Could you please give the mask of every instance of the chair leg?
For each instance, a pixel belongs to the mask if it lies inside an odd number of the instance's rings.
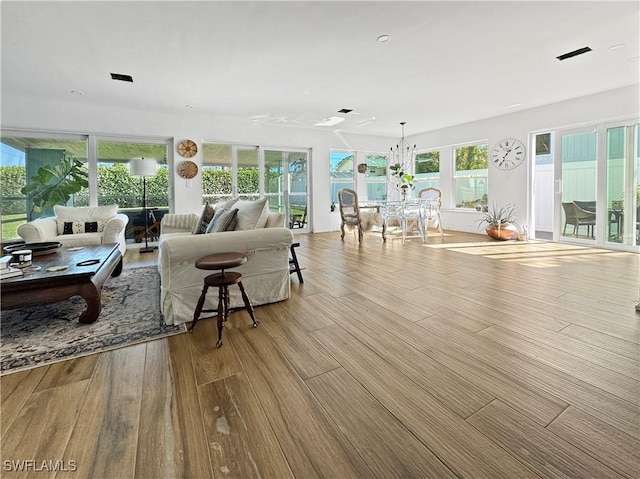
[[[254,310],[252,305],[241,282],[239,282],[238,285],[240,289],[245,308],[249,314],[253,322],[253,326],[257,328],[259,321],[257,321],[254,315]]]
[[[194,314],[193,321],[191,325],[188,330],[189,333],[193,332],[200,315],[205,301],[207,292],[209,287],[205,284],[202,290],[202,292],[197,304]]]
[[[219,291],[218,312],[217,321],[218,339],[216,345],[218,348],[222,346],[222,332],[224,324],[227,318],[228,306],[227,307],[228,301],[228,295],[227,286],[220,286]]]
[[[344,227],[345,225],[343,221],[340,226],[341,230],[341,239],[344,240],[345,233],[345,229]]]

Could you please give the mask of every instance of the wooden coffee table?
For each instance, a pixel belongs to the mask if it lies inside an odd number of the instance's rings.
[[[26,273],[19,277],[8,278],[0,281],[0,309],[5,310],[34,305],[47,304],[63,301],[77,295],[86,301],[87,309],[79,318],[80,323],[93,323],[98,317],[101,310],[101,287],[109,276],[118,276],[122,269],[122,256],[116,243],[106,245],[86,246],[76,251],[70,251],[63,246],[54,253],[40,256],[34,256],[33,265],[40,266],[41,270],[31,273]],[[66,270],[54,272],[48,272],[47,268],[60,265],[70,265]]]

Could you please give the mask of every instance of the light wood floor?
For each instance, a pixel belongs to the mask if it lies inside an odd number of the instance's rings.
[[[255,308],[261,326],[253,328],[246,312],[233,313],[224,330],[224,347],[216,350],[214,320],[200,322],[195,332],[1,377],[2,477],[143,478],[456,478],[640,478],[640,314],[633,311],[639,295],[638,255],[544,242],[498,243],[478,235],[431,236],[426,247],[416,240],[382,242],[378,235],[367,235],[362,246],[349,234],[342,243],[338,232],[299,236],[298,256],[303,267],[304,285],[292,276],[292,295],[288,301]],[[10,472],[12,461],[59,461],[69,472]],[[154,255],[127,253],[127,267],[154,263]]]

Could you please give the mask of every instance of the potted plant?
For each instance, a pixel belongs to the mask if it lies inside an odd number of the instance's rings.
[[[519,226],[517,222],[517,217],[514,215],[515,205],[511,204],[506,205],[499,208],[494,204],[476,221],[481,226],[486,224],[485,230],[490,237],[500,240],[504,240],[517,239],[519,231]]]
[[[407,173],[405,167],[399,163],[394,163],[396,164],[390,166],[392,180],[398,189],[399,188],[402,194],[402,199],[405,200],[409,189],[414,189],[415,186],[413,182],[414,178],[411,174]]]
[[[28,214],[29,220],[33,219],[35,213],[39,216],[45,209],[45,213],[52,214],[52,211],[46,211],[45,208],[50,208],[58,204],[67,204],[71,196],[79,192],[84,188],[88,187],[88,175],[82,162],[72,157],[62,159],[57,165],[49,165],[41,167],[37,170],[36,175],[31,177],[29,183],[21,189],[21,193],[26,195],[30,208]]]

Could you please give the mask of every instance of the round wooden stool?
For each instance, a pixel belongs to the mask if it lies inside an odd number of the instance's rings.
[[[197,269],[208,270],[220,270],[220,273],[212,274],[205,277],[203,289],[195,310],[193,321],[188,331],[192,333],[201,313],[213,312],[217,312],[218,341],[215,346],[222,347],[222,330],[230,312],[229,307],[229,296],[228,287],[232,285],[237,284],[240,290],[245,307],[239,309],[246,309],[252,319],[254,328],[258,326],[258,322],[255,318],[253,308],[242,284],[242,274],[237,272],[229,272],[225,270],[239,266],[247,262],[247,255],[243,253],[231,252],[210,255],[200,258],[196,261],[195,265]],[[217,310],[202,310],[206,296],[209,287],[218,287],[219,295]]]

